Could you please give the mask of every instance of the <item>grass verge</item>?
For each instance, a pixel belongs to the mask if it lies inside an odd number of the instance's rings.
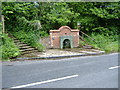
[[[93,38],[94,38],[95,41],[88,39],[90,38],[84,37],[84,38],[87,43],[88,41],[88,43],[96,48],[100,48],[102,50],[106,51],[106,53],[117,52],[119,52],[118,43],[118,35],[111,36],[109,35],[105,35],[101,34],[103,35],[97,34],[93,34],[89,35]],[[80,43],[83,45],[85,45],[85,43],[83,42]]]

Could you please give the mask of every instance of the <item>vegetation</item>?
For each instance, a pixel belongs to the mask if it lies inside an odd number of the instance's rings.
[[[52,29],[57,29],[63,25],[66,25],[72,28],[77,28],[77,22],[80,22],[81,24],[81,31],[82,31],[88,34],[92,37],[96,39],[99,43],[97,44],[94,43],[89,40],[89,43],[104,50],[109,51],[117,51],[118,47],[117,46],[118,41],[116,37],[117,35],[117,38],[119,34],[118,32],[120,28],[120,2],[61,2],[63,3],[59,2],[2,2],[2,13],[5,17],[5,27],[7,31],[7,32],[11,32],[14,36],[24,42],[42,51],[44,48],[40,43],[39,45],[38,41],[40,37],[48,36],[49,34],[49,30]],[[101,37],[102,39],[99,38]]]
[[[2,46],[1,44],[2,50],[2,55],[3,59],[7,60],[7,59],[15,57],[19,55],[20,55],[19,49],[14,43],[12,39],[7,36],[9,35],[3,34],[1,35],[2,39]]]
[[[89,43],[91,45],[96,48],[98,48],[107,52],[107,53],[114,52],[118,52],[119,48],[118,50],[118,35],[114,36],[105,36],[104,34],[100,35],[101,34],[96,34],[92,33],[91,35],[92,39],[93,37],[95,41],[92,40],[87,37],[84,37],[85,41]],[[80,41],[81,44],[84,45],[85,45],[85,43]]]
[[[110,2],[76,2],[72,3],[68,2],[61,3],[59,2],[55,3],[51,2],[36,2],[38,3],[30,2],[3,2],[2,5],[2,14],[5,15],[5,20],[6,27],[8,31],[15,31],[14,28],[19,28],[16,30],[23,30],[27,31],[34,30],[45,31],[47,34],[50,29],[57,29],[62,25],[67,25],[71,27],[72,28],[77,28],[76,25],[79,20],[81,22],[82,30],[83,31],[87,33],[91,33],[94,32],[98,33],[99,32],[112,34],[118,32],[120,19],[120,10],[119,12],[120,6],[120,2],[114,2],[116,3]],[[42,37],[42,34],[41,35]]]

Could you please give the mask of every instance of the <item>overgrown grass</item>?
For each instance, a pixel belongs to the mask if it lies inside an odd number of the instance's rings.
[[[95,47],[96,48],[100,48],[102,50],[106,51],[107,53],[114,52],[118,52],[118,35],[111,36],[107,35],[106,36],[102,34],[103,35],[97,34],[91,34],[91,36],[95,41],[92,40],[87,37],[84,37],[84,38],[86,41],[87,42],[91,45]],[[82,44],[84,44],[83,42]]]
[[[0,50],[1,51],[2,51],[2,56],[2,60],[9,60],[11,58],[16,57],[20,55],[19,48],[16,46],[11,38],[9,38],[7,34],[1,34],[2,41],[1,44],[1,48],[2,50]]]
[[[41,43],[40,45],[39,39],[40,37],[38,35],[31,31],[27,32],[23,31],[24,30],[20,30],[17,32],[12,32],[15,37],[21,41],[39,50],[39,51],[43,51],[44,49],[43,45]]]

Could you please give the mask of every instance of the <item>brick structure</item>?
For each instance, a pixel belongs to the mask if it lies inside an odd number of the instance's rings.
[[[69,41],[69,43],[71,48],[76,47],[80,46],[79,45],[79,30],[77,29],[71,29],[71,28],[67,26],[63,26],[61,27],[57,30],[50,30],[50,42],[51,48],[61,48],[61,50],[64,46],[64,42],[67,43],[64,41]]]

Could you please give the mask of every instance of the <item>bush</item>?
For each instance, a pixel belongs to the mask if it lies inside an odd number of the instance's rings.
[[[42,44],[40,44],[38,40],[39,40],[39,36],[33,32],[32,31],[26,32],[22,30],[17,31],[19,32],[12,32],[14,36],[20,40],[21,41],[39,50],[39,51],[43,51],[44,50],[44,46],[43,48]]]
[[[7,59],[11,58],[16,57],[19,55],[20,55],[19,48],[16,46],[11,38],[9,38],[7,34],[3,34],[1,35],[2,37],[2,45],[1,43],[2,51],[2,57],[3,59]]]

